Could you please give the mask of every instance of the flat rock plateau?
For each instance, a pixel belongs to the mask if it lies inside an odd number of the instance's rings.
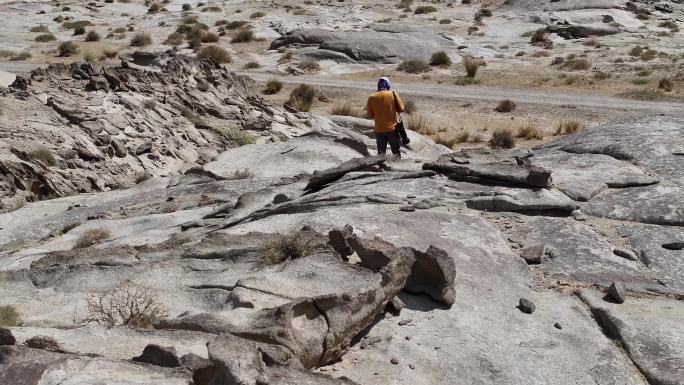
[[[0,385],[89,385],[520,384],[683,385],[684,379],[684,107],[681,96],[683,1],[558,0],[454,1],[216,1],[0,1],[0,300]],[[364,101],[384,74],[406,102],[410,142],[399,157],[376,155],[372,121],[363,117]]]

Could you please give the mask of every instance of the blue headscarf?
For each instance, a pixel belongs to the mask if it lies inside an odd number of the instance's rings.
[[[389,91],[390,89],[390,83],[387,77],[381,77],[378,81],[377,85],[378,91],[384,91],[382,90]]]

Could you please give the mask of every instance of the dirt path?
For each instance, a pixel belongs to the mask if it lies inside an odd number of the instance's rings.
[[[487,101],[499,101],[503,99],[511,99],[520,104],[560,107],[586,107],[598,110],[607,109],[615,111],[637,112],[641,115],[653,115],[664,114],[670,116],[684,116],[684,104],[675,102],[659,102],[641,101],[611,97],[600,95],[563,93],[551,92],[544,90],[507,88],[486,86],[459,86],[439,84],[400,83],[392,85],[396,91],[410,95],[440,99],[463,99]],[[318,86],[333,88],[373,91],[374,83],[370,82],[310,76],[280,77],[279,79],[285,83],[306,83]],[[249,73],[245,72],[240,74],[248,76],[259,82],[264,82],[273,78],[274,75]]]

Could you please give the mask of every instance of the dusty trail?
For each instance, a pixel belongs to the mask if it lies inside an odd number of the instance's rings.
[[[599,110],[604,109],[633,112],[638,110],[641,115],[654,115],[663,114],[669,116],[684,116],[684,104],[675,102],[656,102],[625,99],[601,95],[563,93],[532,89],[521,89],[486,86],[458,86],[439,84],[431,84],[409,83],[402,82],[394,85],[396,91],[411,95],[427,97],[438,99],[465,99],[489,101],[498,101],[504,99],[511,99],[520,104],[527,104],[543,106],[586,107]],[[314,76],[280,77],[279,79],[285,83],[307,83],[313,85],[326,87],[364,90],[370,92],[373,86],[372,82],[318,77]],[[274,77],[273,75],[243,72],[239,74],[248,76],[257,81],[266,81]]]

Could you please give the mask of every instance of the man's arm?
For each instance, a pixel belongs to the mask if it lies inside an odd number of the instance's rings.
[[[398,112],[405,112],[405,108],[403,102],[400,97],[398,93],[395,93],[397,100],[398,108]]]
[[[370,118],[374,118],[374,113],[371,104],[371,99],[369,98],[367,102],[367,116]]]

